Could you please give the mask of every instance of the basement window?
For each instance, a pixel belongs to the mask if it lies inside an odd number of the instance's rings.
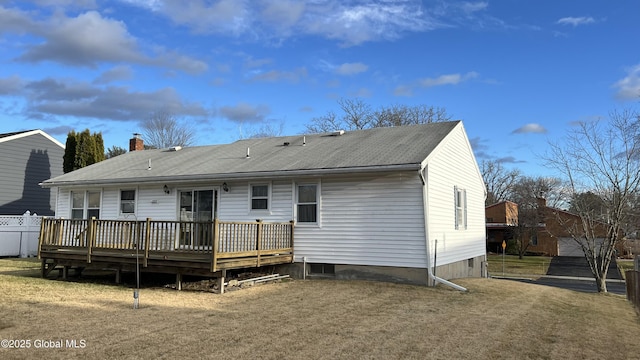
[[[309,264],[309,274],[317,274],[334,275],[335,273],[335,266],[336,265],[332,264],[312,263],[314,264]]]

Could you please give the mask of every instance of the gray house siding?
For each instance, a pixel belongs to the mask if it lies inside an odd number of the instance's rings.
[[[55,195],[47,188],[43,188],[38,184],[43,181],[63,174],[62,168],[64,149],[60,144],[47,137],[40,131],[29,131],[21,134],[0,138],[0,214],[7,215],[20,215],[28,211],[41,215],[50,216],[54,215]]]

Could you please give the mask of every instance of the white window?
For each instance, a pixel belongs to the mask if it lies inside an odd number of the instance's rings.
[[[100,217],[100,211],[101,195],[100,191],[80,191],[71,193],[72,202],[71,211],[71,215],[72,219],[89,219],[93,217],[98,218]]]
[[[456,187],[454,189],[455,213],[455,229],[467,229],[467,207],[466,190]]]
[[[131,214],[135,213],[136,197],[136,190],[120,190],[120,214]]]
[[[71,217],[73,219],[83,219],[84,217],[85,191],[81,192],[72,192],[71,196],[72,200],[72,204]]]
[[[314,184],[305,184],[303,185],[298,185],[296,193],[297,197],[297,223],[318,223],[318,185]]]
[[[268,210],[270,205],[269,196],[269,184],[257,184],[255,185],[250,185],[250,192],[251,210]]]

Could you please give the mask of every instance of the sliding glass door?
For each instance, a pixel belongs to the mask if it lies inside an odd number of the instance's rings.
[[[184,191],[180,191],[179,207],[180,211],[178,220],[186,222],[181,226],[180,241],[179,245],[182,247],[193,248],[205,246],[212,247],[213,239],[213,226],[212,222],[216,215],[217,203],[217,190],[188,190]]]

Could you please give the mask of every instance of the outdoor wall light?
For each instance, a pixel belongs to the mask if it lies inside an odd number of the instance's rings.
[[[226,192],[229,192],[229,188],[226,182],[225,181],[222,185],[222,189]]]
[[[164,185],[163,189],[165,193],[166,194],[170,194],[170,190],[168,186],[166,185]]]

